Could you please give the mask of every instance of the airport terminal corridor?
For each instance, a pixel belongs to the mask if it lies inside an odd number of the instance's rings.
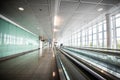
[[[120,80],[120,0],[0,0],[0,80]]]

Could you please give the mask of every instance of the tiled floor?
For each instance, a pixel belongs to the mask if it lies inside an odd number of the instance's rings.
[[[17,57],[13,59],[1,62],[0,63],[0,80],[56,80],[60,79],[58,77],[58,75],[55,77],[52,76],[52,73],[55,71],[57,75],[56,69],[56,65],[55,60],[52,56],[52,54],[51,49],[45,49],[45,51],[44,49],[42,53],[44,54],[41,56],[40,57],[40,53],[39,51],[35,51],[25,55]]]

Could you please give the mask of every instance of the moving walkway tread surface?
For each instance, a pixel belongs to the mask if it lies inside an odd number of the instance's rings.
[[[51,49],[45,49],[44,51],[43,49],[43,54],[41,57],[39,51],[35,51],[28,54],[23,55],[12,59],[6,61],[0,62],[0,80],[59,80],[59,78],[58,74],[56,70],[57,70],[55,60],[52,56],[52,54]],[[52,74],[54,71],[56,74],[56,75],[54,78]]]

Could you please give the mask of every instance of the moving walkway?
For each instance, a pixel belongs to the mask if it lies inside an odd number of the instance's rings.
[[[118,56],[112,54],[112,53],[110,54],[97,52],[83,49],[79,49],[68,47],[64,47],[62,48],[57,48],[55,52],[56,52],[56,57],[58,66],[59,74],[62,72],[65,76],[63,80],[119,80],[120,77],[119,76],[119,61],[116,62],[116,59],[111,58],[113,57],[117,57],[118,60]],[[61,63],[61,68],[60,66]]]

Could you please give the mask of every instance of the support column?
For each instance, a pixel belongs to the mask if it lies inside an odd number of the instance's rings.
[[[105,35],[104,28],[105,27],[107,27],[103,25],[105,24],[103,20],[102,27],[102,47],[106,47],[104,46],[105,44],[105,38],[104,33]]]
[[[112,48],[112,44],[111,46],[112,41],[111,38],[112,40],[111,31],[112,33],[111,28],[111,18],[110,14],[106,14],[106,25],[107,33],[106,31],[107,35],[106,33],[107,39],[107,48]]]

